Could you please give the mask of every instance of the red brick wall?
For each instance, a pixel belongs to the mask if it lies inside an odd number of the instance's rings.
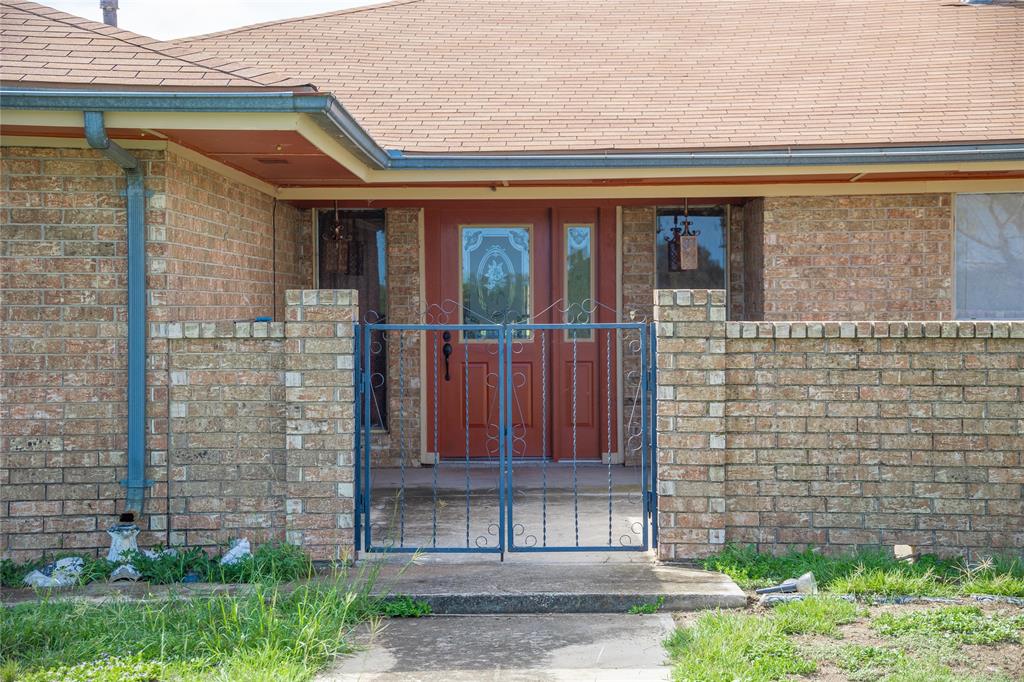
[[[219,174],[193,160],[169,151],[166,160],[166,227],[160,238],[151,240],[151,319],[162,321],[187,320],[250,320],[256,316],[273,316],[281,320],[284,308],[283,295],[285,290],[313,287],[311,220],[308,212],[277,202],[270,196]]]
[[[726,542],[753,543],[766,552],[804,544],[835,550],[908,544],[942,554],[1016,553],[1024,546],[1024,353],[1024,322],[725,322],[724,291],[658,291],[658,321],[659,554],[664,558],[689,558],[714,552]]]
[[[903,319],[908,320],[952,320],[952,275],[953,219],[950,194],[804,197],[770,197],[763,199],[764,319],[775,320]]]
[[[110,545],[104,530],[123,508],[123,490],[118,482],[126,476],[126,277],[123,172],[92,149],[0,147],[0,260],[0,354],[0,532],[0,552],[18,558],[37,556],[41,551],[101,548]],[[143,162],[146,182],[150,319],[243,319],[272,314],[274,241],[271,225],[272,198],[171,151],[134,150]],[[148,376],[151,405],[147,430],[149,457],[146,475],[157,482],[148,492],[145,521],[155,533],[142,540],[166,542],[166,411],[153,413],[153,404],[167,404],[167,369],[151,356]],[[308,212],[277,204],[277,308],[283,317],[285,290],[312,282],[310,222]],[[147,344],[151,352],[166,348],[166,340],[154,339]]]
[[[15,558],[37,557],[41,550],[72,550],[110,545],[103,529],[122,507],[123,490],[118,482],[126,476],[126,298],[125,213],[119,192],[124,186],[122,169],[91,150],[5,147],[0,148],[3,167],[0,208],[0,288],[3,298],[0,310],[0,352],[3,358],[0,389],[0,521],[5,538],[0,539],[0,551]],[[161,152],[140,152],[149,191],[163,192]],[[155,230],[163,224],[163,211],[150,209],[147,219]]]
[[[235,537],[245,537],[255,542],[284,539],[285,448],[284,327],[283,323],[230,323],[208,324],[188,323],[184,325],[168,325],[166,363],[169,391],[167,428],[170,514],[167,523],[167,539],[171,545],[208,546],[223,544]]]
[[[1022,430],[1024,369],[1024,323],[884,323],[811,325],[772,324],[757,330],[757,338],[728,338],[726,350],[726,539],[774,551],[790,544],[827,546],[837,551],[862,546],[912,545],[925,552],[1011,552],[1024,548],[1024,434]],[[730,336],[742,337],[750,325],[736,325]]]

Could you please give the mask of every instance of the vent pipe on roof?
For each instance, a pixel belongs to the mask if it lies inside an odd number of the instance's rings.
[[[117,28],[117,20],[118,0],[100,0],[100,6],[103,13],[103,23]]]

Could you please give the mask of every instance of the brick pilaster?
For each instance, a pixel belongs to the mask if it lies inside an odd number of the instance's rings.
[[[725,540],[725,471],[726,457],[725,412],[725,335],[726,299],[724,290],[660,290],[655,292],[654,314],[658,348],[657,394],[658,398],[657,431],[658,444],[659,558],[666,560],[704,556],[719,550]]]
[[[286,537],[289,542],[303,546],[318,560],[341,559],[350,554],[353,544],[354,507],[354,323],[358,315],[357,293],[349,290],[291,290],[286,293],[285,363],[286,369]]]

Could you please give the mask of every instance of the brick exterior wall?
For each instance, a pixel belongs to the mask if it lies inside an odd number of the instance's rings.
[[[658,292],[659,346],[659,430],[661,557],[695,557],[714,551],[723,542],[751,542],[770,552],[792,544],[809,544],[834,550],[903,544],[942,554],[1020,551],[1024,538],[1024,322],[816,322],[812,323],[722,322],[722,292]]]
[[[168,151],[165,162],[166,193],[162,200],[166,208],[166,219],[162,231],[150,229],[149,266],[151,274],[150,317],[155,321],[207,320],[250,320],[258,315],[282,319],[284,309],[283,292],[289,289],[313,287],[311,220],[310,213],[275,201],[272,197],[224,176],[189,158]]]
[[[0,357],[0,531],[0,553],[18,559],[36,557],[44,550],[78,550],[110,545],[104,530],[122,508],[123,491],[118,482],[126,476],[127,418],[126,391],[126,251],[123,171],[93,150],[19,147],[1,147],[0,254]],[[160,195],[164,188],[161,152],[139,151],[148,190]],[[154,229],[161,227],[164,214],[155,201],[146,217]]]
[[[830,196],[820,197],[770,197],[763,199],[763,236],[764,320],[946,320],[952,318],[953,216],[950,194],[923,194],[913,195]]]
[[[170,512],[166,527],[166,544],[196,546],[224,544],[233,538],[245,537],[255,542],[284,539],[285,452],[284,325],[280,323],[191,323],[173,326],[167,346],[167,368],[169,383],[168,447],[166,457]]]
[[[286,396],[286,480],[286,533],[288,542],[305,547],[315,560],[336,560],[351,557],[354,543],[354,444],[355,440],[354,345],[354,323],[358,318],[357,291],[287,291],[285,336]]]
[[[42,550],[91,550],[110,546],[104,530],[124,507],[121,481],[126,475],[126,251],[123,171],[91,149],[5,146],[0,147],[0,288],[4,297],[0,309],[0,514],[0,552],[15,558],[37,557]],[[273,314],[273,255],[276,251],[279,320],[283,313],[283,289],[312,282],[309,213],[278,203],[276,241],[272,224],[273,199],[170,150],[132,150],[142,161],[147,192],[147,263],[150,321],[180,320],[193,313],[199,320],[244,319]],[[167,542],[168,340],[151,337],[148,347],[147,477],[156,483],[146,494],[147,529],[140,542]],[[169,286],[184,287],[185,293],[167,292]]]
[[[423,334],[418,332],[393,332],[388,334],[387,347],[389,429],[387,433],[374,434],[372,451],[375,464],[379,466],[399,466],[404,451],[406,465],[417,466],[421,465],[422,409],[421,346]],[[388,322],[399,324],[416,324],[425,322],[425,303],[421,297],[422,268],[420,232],[421,208],[391,208],[386,211],[387,263],[388,271]]]
[[[166,451],[153,451],[154,466],[146,474],[169,482],[166,518],[154,512],[147,516],[153,539],[166,544],[210,547],[240,536],[258,542],[283,539],[306,548],[316,560],[339,560],[352,555],[354,538],[354,322],[358,309],[354,291],[292,290],[286,293],[286,323],[165,323],[154,325],[153,342],[164,342],[164,355],[151,351],[151,366],[163,366],[169,401],[150,401],[150,413],[162,415],[151,423],[167,425],[157,436],[167,444]],[[151,510],[158,509],[160,500],[150,499]]]

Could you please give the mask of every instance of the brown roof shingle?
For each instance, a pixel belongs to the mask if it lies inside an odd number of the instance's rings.
[[[264,68],[300,74],[337,97],[384,147],[424,152],[657,150],[756,147],[961,143],[1024,138],[1024,3],[1007,0],[991,5],[966,6],[951,0],[450,0],[398,0],[384,5],[275,22],[177,41],[173,44]]]
[[[91,86],[112,85],[131,87],[157,86],[173,88],[268,88],[294,89],[308,84],[309,80],[284,77],[265,67],[243,66],[221,56],[206,55],[194,48],[173,45],[68,14],[26,0],[0,0],[0,80],[5,83]]]

